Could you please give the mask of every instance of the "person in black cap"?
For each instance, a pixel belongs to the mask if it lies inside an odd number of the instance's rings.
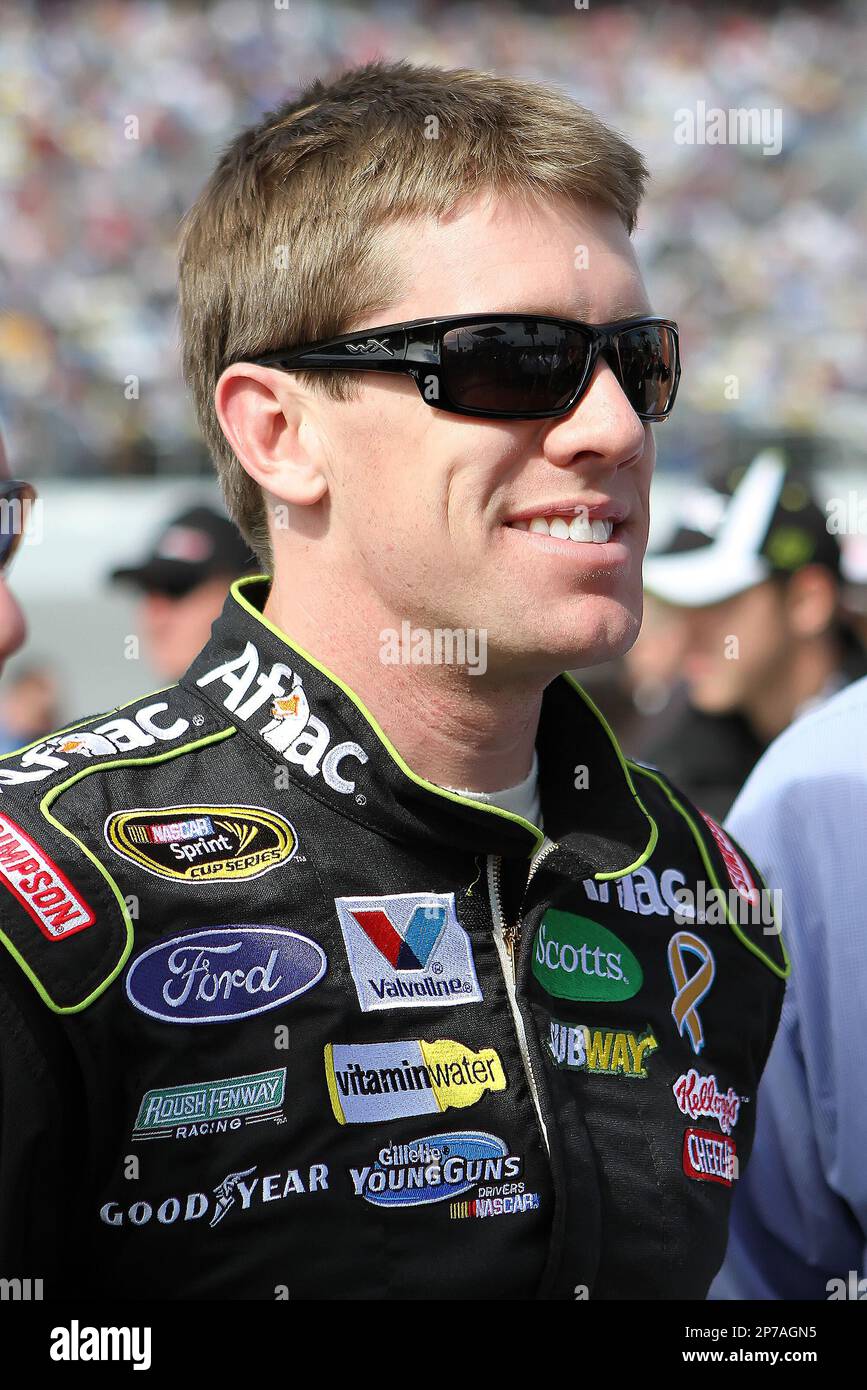
[[[111,580],[132,582],[142,593],[139,620],[149,659],[158,675],[172,681],[185,671],[210,634],[211,624],[220,613],[230,584],[243,573],[253,573],[260,567],[232,521],[208,505],[197,505],[177,515],[161,530],[148,557],[138,565],[117,568],[111,572]]]
[[[841,617],[841,551],[803,475],[790,466],[782,450],[765,449],[747,467],[720,474],[683,498],[679,525],[668,547],[645,560],[644,580],[647,593],[674,616],[678,624],[679,673],[687,699],[641,751],[642,758],[674,770],[674,778],[714,815],[723,816],[765,748],[790,722],[866,671],[865,652]]]

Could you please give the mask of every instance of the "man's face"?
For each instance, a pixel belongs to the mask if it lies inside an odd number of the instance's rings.
[[[26,635],[26,625],[22,611],[3,578],[0,576],[0,674],[4,663],[23,643]],[[4,446],[0,440],[0,481],[10,477]]]
[[[791,641],[784,596],[773,580],[766,580],[739,594],[716,605],[682,610],[685,638],[682,672],[693,704],[706,713],[728,713],[742,707],[784,674]]]
[[[408,376],[367,375],[358,401],[331,405],[321,415],[329,479],[328,566],[332,584],[356,595],[375,592],[377,617],[386,612],[397,627],[404,618],[419,626],[486,629],[489,669],[552,677],[567,667],[596,664],[629,648],[641,624],[641,565],[648,535],[649,490],[655,455],[652,430],[638,419],[606,362],[599,362],[589,390],[569,415],[556,420],[500,421],[462,417],[430,409]],[[506,199],[487,205],[481,197],[459,216],[387,228],[386,240],[412,292],[353,326],[363,328],[420,317],[523,310],[599,323],[651,312],[630,240],[616,215],[600,207],[579,212],[566,202],[529,211]],[[609,510],[620,519],[608,544],[552,540],[509,525],[515,516],[546,515],[565,506]]]
[[[172,682],[183,674],[209,638],[212,623],[219,616],[231,581],[230,577],[216,576],[201,583],[180,598],[157,592],[147,592],[141,600],[139,616],[147,657],[157,674]]]

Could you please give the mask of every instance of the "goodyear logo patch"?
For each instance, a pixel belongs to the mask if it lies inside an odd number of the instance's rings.
[[[257,878],[294,856],[297,846],[297,836],[291,823],[275,813],[259,807],[209,805],[127,810],[111,814],[105,822],[105,840],[116,853],[158,877],[197,883],[219,880]]]
[[[591,1028],[586,1025],[572,1025],[550,1020],[549,1052],[557,1068],[586,1072],[597,1075],[624,1076],[642,1079],[647,1078],[647,1059],[658,1047],[658,1042],[650,1028],[639,1034],[626,1030]]]
[[[506,1079],[499,1056],[492,1048],[475,1051],[457,1042],[445,1039],[432,1042],[416,1040],[366,1044],[328,1044],[325,1049],[326,1074],[333,1112],[339,1124],[387,1121],[408,1116],[440,1113],[449,1108],[465,1108],[478,1102],[486,1092],[504,1091]]]

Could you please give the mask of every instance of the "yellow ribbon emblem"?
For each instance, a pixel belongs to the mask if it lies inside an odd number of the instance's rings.
[[[671,1011],[680,1035],[687,1029],[694,1052],[699,1054],[705,1042],[701,1021],[698,1012],[698,1005],[709,992],[715,976],[715,962],[711,950],[703,940],[689,932],[683,931],[675,934],[669,942],[668,955],[670,971],[676,992]],[[701,963],[692,975],[688,975],[684,954],[697,957]]]

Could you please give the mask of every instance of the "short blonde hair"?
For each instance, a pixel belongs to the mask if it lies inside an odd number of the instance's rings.
[[[558,89],[474,70],[418,66],[404,61],[372,63],[345,71],[329,82],[319,80],[232,141],[184,222],[180,247],[179,293],[185,379],[192,390],[199,422],[217,469],[229,513],[266,568],[271,564],[270,542],[263,493],[238,462],[219,425],[214,403],[215,383],[230,362],[346,332],[395,298],[395,269],[381,253],[379,230],[396,219],[425,215],[444,216],[464,199],[487,189],[529,202],[565,196],[579,202],[595,201],[614,209],[631,235],[648,175],[642,156],[619,135]],[[338,400],[353,399],[359,384],[352,373],[299,372],[305,384]]]

